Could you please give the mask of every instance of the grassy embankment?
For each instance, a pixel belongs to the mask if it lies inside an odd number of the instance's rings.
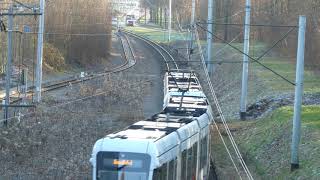
[[[248,164],[256,179],[299,179],[317,179],[320,175],[320,154],[318,153],[320,149],[320,106],[304,106],[302,113],[302,136],[300,150],[301,169],[292,173],[290,171],[290,153],[291,135],[293,111],[293,107],[283,107],[273,112],[265,118],[253,121],[239,122],[234,122],[229,125],[232,129],[236,130],[235,134],[236,140]],[[294,86],[277,77],[271,72],[253,62],[250,67],[251,73],[258,77],[264,84],[272,89],[275,94],[294,93]],[[287,78],[293,82],[295,79],[295,64],[288,59],[284,58],[264,57],[261,62]],[[217,169],[224,172],[220,172],[222,176],[225,175],[222,179],[229,177],[237,177],[230,163],[226,158],[227,156],[221,143],[219,142],[214,142],[214,152],[219,155],[217,161],[225,163],[219,164]],[[307,69],[305,71],[305,77],[304,89],[305,93],[320,93],[320,78],[311,71]],[[142,27],[133,27],[128,29],[145,36],[157,42],[167,42],[165,32],[158,31],[154,29],[150,29]],[[266,47],[262,44],[255,44],[253,51],[256,55],[261,54]],[[182,37],[181,35],[175,32],[173,36],[174,41]],[[225,45],[217,43],[214,48],[221,48]],[[235,46],[242,49],[242,44],[234,43]]]
[[[311,106],[303,106],[302,115],[302,135],[300,149],[300,162],[301,167],[298,171],[290,172],[290,155],[291,135],[293,112],[293,106],[282,107],[273,112],[266,117],[258,120],[242,122],[234,122],[229,125],[236,130],[235,134],[236,140],[239,145],[242,152],[251,169],[254,173],[257,179],[316,179],[320,177],[320,154],[318,153],[320,149],[320,106],[315,105]],[[255,63],[251,64],[251,72],[264,82],[265,86],[270,87],[275,95],[280,94],[294,93],[294,86],[277,77],[271,72],[267,70]],[[293,82],[295,81],[295,63],[291,62],[287,59],[283,58],[266,57],[261,62],[276,71]],[[317,94],[319,99],[320,87],[320,77],[306,68],[304,75],[304,92],[307,94]],[[215,148],[217,151],[224,154],[222,144],[216,144],[221,147]],[[222,167],[231,166],[227,162]]]
[[[168,31],[165,30],[160,28],[154,27],[146,27],[136,26],[134,27],[126,27],[125,29],[133,32],[139,35],[141,35],[150,39],[156,42],[161,43],[168,43]],[[182,40],[184,40],[188,37],[188,33],[184,33],[173,30],[171,36],[171,41]]]
[[[301,170],[290,173],[290,151],[293,110],[293,106],[283,107],[278,109],[265,117],[266,118],[251,121],[239,122],[237,120],[231,121],[230,125],[231,129],[235,131],[234,135],[242,153],[256,179],[316,179],[320,177],[320,154],[318,153],[320,149],[320,135],[319,131],[320,127],[320,106],[315,105],[311,106],[304,106],[302,113],[302,136],[300,150],[300,160]],[[258,80],[263,83],[263,87],[271,91],[266,93],[265,96],[281,96],[281,94],[294,94],[294,86],[278,77],[274,74],[256,63],[250,63],[250,75],[256,77],[250,80],[249,86],[249,90],[257,90],[253,81]],[[215,155],[216,167],[220,179],[237,179],[236,171],[232,167],[224,148],[220,140],[216,139],[213,143],[213,150]],[[295,59],[282,58],[276,57],[268,56],[259,61],[268,67],[279,73],[292,82],[295,82]],[[304,90],[305,94],[319,94],[315,96],[320,98],[320,77],[307,68],[305,68],[304,79]],[[256,43],[251,48],[251,56],[256,57],[263,53],[267,48],[263,43]],[[225,76],[220,76],[230,81],[234,80],[225,75],[232,72],[223,72]],[[224,47],[224,44],[214,43],[217,49]],[[242,60],[241,54],[236,54],[234,60]],[[238,48],[242,49],[243,44],[237,43],[232,44]],[[229,47],[228,53],[235,54],[237,52]],[[225,102],[220,105],[225,106],[231,105]],[[230,65],[236,67],[234,70],[240,67],[236,65]]]
[[[319,139],[320,135],[320,106],[304,106],[302,114],[302,135],[300,149],[300,163],[301,167],[299,170],[292,173],[290,171],[290,153],[291,135],[293,111],[293,107],[283,107],[275,111],[268,117],[255,122],[247,122],[235,123],[232,125],[241,127],[236,134],[237,140],[248,161],[251,166],[251,170],[255,172],[256,175],[262,179],[271,179],[269,178],[278,179],[315,179],[320,176],[320,154],[318,153],[320,149],[320,143]]]
[[[273,112],[267,117],[255,122],[248,122],[234,123],[242,127],[237,135],[237,139],[243,152],[247,155],[247,157],[255,166],[255,172],[263,179],[275,178],[278,179],[316,179],[320,177],[320,154],[318,153],[320,149],[320,106],[304,106],[302,112],[302,135],[300,149],[300,160],[301,166],[300,170],[291,173],[289,168],[290,166],[290,151],[293,110],[292,106],[283,107]],[[264,70],[256,66],[255,73],[260,79],[264,79],[267,86],[269,86],[276,92],[282,93],[293,92],[294,87],[278,78],[274,78],[274,75],[269,71]],[[269,57],[264,60],[264,64],[280,73],[290,80],[294,81],[295,77],[295,65],[286,59],[278,59]],[[304,92],[310,94],[315,94],[320,92],[320,78],[311,71],[307,69],[304,74]]]

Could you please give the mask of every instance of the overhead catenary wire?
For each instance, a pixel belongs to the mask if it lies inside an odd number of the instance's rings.
[[[220,16],[217,20],[216,18],[215,21],[225,20],[227,18],[231,18],[239,15],[240,14],[245,12],[246,11],[242,10],[237,12],[232,15],[221,17]]]
[[[58,35],[73,36],[109,36],[113,34],[111,33],[61,33],[49,32],[47,33],[43,33],[45,35]],[[24,34],[40,34],[42,33],[35,32],[29,32],[27,33]]]
[[[299,26],[295,25],[282,25],[268,24],[270,25],[266,24],[249,24],[246,26],[257,27],[266,27],[281,28],[296,28]],[[222,25],[237,26],[245,26],[245,24],[233,23],[219,23],[214,21],[212,22],[198,22],[198,24],[209,24]]]
[[[228,45],[242,54],[246,56],[252,61],[256,62],[257,63],[261,66],[270,71],[274,74],[278,76],[284,80],[285,81],[294,86],[295,86],[295,83],[283,76],[274,70],[270,68],[254,58],[249,55],[245,53],[241,50],[230,43],[227,42],[220,37],[210,31],[209,31],[205,28],[197,23],[196,25],[202,29],[203,30],[210,33],[211,34],[217,39],[223,41],[223,42],[228,44]]]
[[[220,118],[222,121],[225,129],[228,135],[230,141],[239,161],[249,180],[253,180],[253,178],[244,160],[243,159],[241,154],[236,143],[230,130],[227,123],[226,123],[224,115],[221,108],[212,84],[210,78],[206,65],[204,61],[204,57],[202,53],[199,54],[201,54],[201,58],[200,59],[202,62],[202,66],[205,73],[206,79],[208,84],[210,88],[211,95],[213,96],[216,107],[220,116]],[[200,42],[198,32],[196,27],[196,37],[198,44],[199,51],[202,52],[202,50]],[[229,151],[227,147],[225,143],[224,144],[224,145],[227,151]],[[219,133],[219,129],[217,125],[216,126],[216,127]],[[232,159],[232,156],[228,153],[231,159]],[[222,141],[224,141],[223,139],[222,137]],[[214,123],[216,124],[215,120]]]
[[[77,99],[70,101],[60,104],[56,105],[57,106],[52,106],[47,109],[49,109],[62,107],[62,106],[70,104],[84,100],[90,99],[90,98],[105,94],[106,93],[108,92],[106,91],[102,92],[100,92],[93,95],[82,98]],[[23,117],[29,115],[35,114],[35,112],[30,112],[32,113],[27,113],[23,115],[18,117],[18,118]],[[8,119],[7,120],[17,118],[16,116]],[[4,121],[6,120],[1,120],[0,119],[0,123]]]
[[[28,9],[33,10],[36,8],[31,6],[30,6],[23,3],[19,1],[15,0],[12,1]]]
[[[239,176],[240,179],[242,180],[242,178],[240,172],[233,159],[231,153],[226,144],[225,140],[224,140],[222,135],[217,124],[215,120],[213,120],[214,124],[218,131],[219,136],[221,139],[225,147],[227,152],[234,167]],[[244,167],[244,169],[250,180],[250,176],[252,180],[253,179],[248,169],[249,168]],[[231,41],[231,43],[238,38],[241,34],[241,33]],[[199,52],[200,50],[200,54],[202,54],[201,52],[202,50],[200,46],[200,44],[197,45],[200,47]],[[204,68],[207,73],[207,71],[206,66],[204,63]],[[203,61],[201,62],[204,62],[204,59],[202,59]],[[176,62],[178,62],[177,60]],[[222,49],[223,51],[223,48]],[[244,164],[244,161],[243,162]]]
[[[220,49],[215,53],[213,57],[214,57],[215,60],[221,52],[222,53],[224,50],[225,49],[228,47],[227,43],[225,46]],[[239,34],[232,39],[229,43],[232,43],[236,40],[241,36],[242,33],[243,35],[243,29]]]
[[[297,28],[293,27],[292,28],[288,30],[288,32],[284,35],[277,41],[266,51],[255,60],[260,60],[262,58],[267,54],[275,47],[282,41],[288,37],[292,31],[296,29]]]
[[[242,178],[240,172],[234,161],[230,151],[221,133],[216,121],[213,118],[213,122],[216,128],[220,138],[224,146],[231,161],[233,166],[235,169],[241,180]],[[197,42],[198,42],[198,47],[199,49],[201,55],[202,53],[202,49],[199,41],[198,40],[199,38],[199,36],[197,30],[195,32]],[[204,68],[207,73],[208,73],[207,69],[205,68],[207,67]]]

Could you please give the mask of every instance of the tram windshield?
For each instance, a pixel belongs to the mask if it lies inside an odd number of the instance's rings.
[[[148,178],[151,158],[148,154],[133,153],[111,152],[99,152],[97,155],[97,179],[102,180],[147,180]]]

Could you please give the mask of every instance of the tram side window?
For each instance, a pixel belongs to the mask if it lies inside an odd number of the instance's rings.
[[[181,164],[182,162],[181,175],[181,179],[185,180],[186,178],[186,174],[187,170],[186,172],[187,168],[187,150],[184,150],[182,153],[182,160]]]
[[[193,170],[192,176],[194,180],[196,179],[196,174],[197,164],[197,160],[198,156],[197,155],[198,151],[197,147],[198,149],[198,145],[199,144],[195,143],[192,149],[193,149],[193,167],[192,172]]]
[[[196,143],[189,149],[188,150],[188,158],[187,167],[188,165],[187,170],[187,180],[191,180],[195,179],[196,175],[196,166],[197,150],[197,143]]]
[[[153,180],[167,180],[167,164],[163,164],[160,168],[154,170],[153,175]]]
[[[160,174],[161,179],[159,180],[167,180],[167,164],[163,164],[161,168],[161,176]]]
[[[175,180],[176,174],[176,159],[172,160],[169,162],[169,167],[168,180]]]
[[[207,164],[207,151],[208,145],[207,147],[208,136],[207,136],[201,140],[201,147],[200,162],[201,165],[200,166],[201,169],[205,167]]]
[[[153,173],[153,177],[152,180],[160,180],[160,177],[161,173],[159,168],[157,169],[155,169]]]

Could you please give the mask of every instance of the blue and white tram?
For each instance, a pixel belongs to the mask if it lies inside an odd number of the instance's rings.
[[[197,77],[195,73],[189,70],[172,70],[174,71],[166,72],[164,79],[164,96],[166,96],[169,92],[186,91],[202,91],[201,86]]]
[[[95,143],[90,161],[93,168],[93,179],[96,180],[204,180],[208,179],[209,171],[209,153],[210,131],[209,126],[213,120],[212,111],[204,94],[197,78],[194,73],[182,72],[172,72],[166,74],[164,82],[165,91],[164,108],[163,112],[155,115],[149,119],[135,123],[123,131],[108,135]],[[190,89],[191,86],[198,87],[193,90]],[[177,89],[169,89],[175,85]]]
[[[207,179],[209,168],[208,162],[209,150],[209,126],[211,119],[211,114],[205,113],[198,117],[188,116],[190,117],[182,116],[180,112],[168,114],[164,112],[154,116],[150,119],[136,123],[124,130],[114,134],[111,134],[102,139],[98,140],[94,146],[91,159],[90,160],[93,167],[93,179],[104,180],[197,180]]]

